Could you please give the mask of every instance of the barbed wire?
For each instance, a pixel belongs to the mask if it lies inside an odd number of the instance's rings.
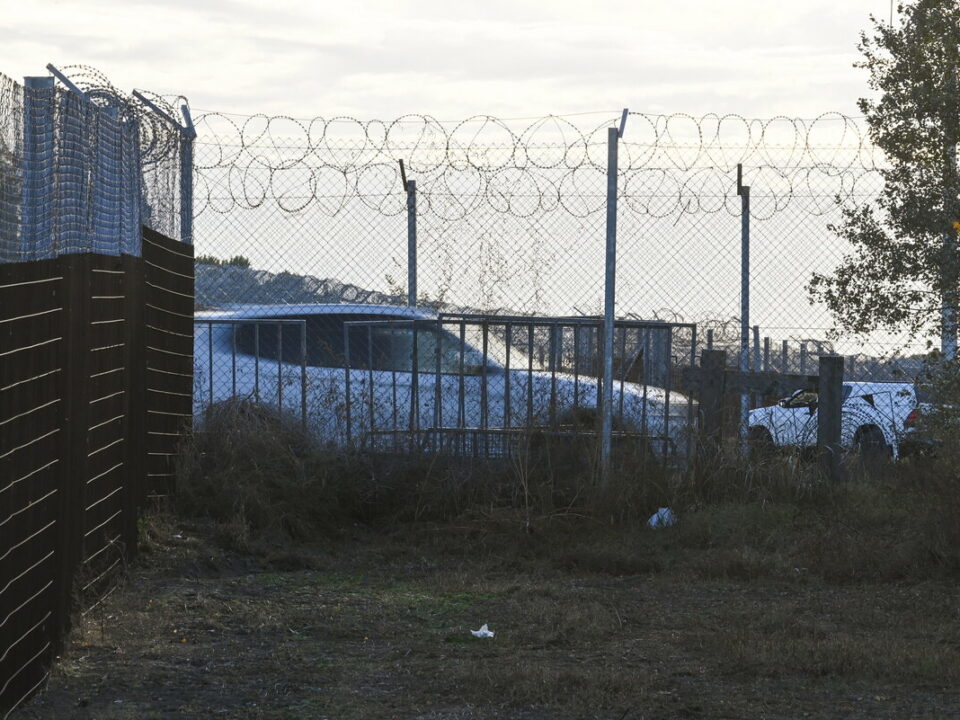
[[[406,200],[398,163],[403,159],[409,179],[417,180],[418,213],[452,221],[487,209],[523,218],[557,210],[580,218],[603,212],[607,156],[607,130],[619,117],[586,128],[563,116],[547,116],[522,125],[488,116],[476,116],[451,125],[426,115],[409,115],[389,121],[341,117],[300,120],[286,116],[239,116],[209,111],[197,118],[196,212],[224,212],[272,203],[285,212],[297,213],[311,206],[330,216],[336,215],[354,198],[383,215],[403,214]],[[737,164],[744,165],[744,182],[753,186],[754,216],[763,218],[798,204],[806,213],[825,214],[835,208],[836,200],[870,196],[883,160],[859,119],[832,112],[811,120],[778,117],[762,120],[735,115],[660,115],[630,113],[619,149],[620,194],[631,213],[661,217],[701,213],[740,214],[734,175]]]
[[[181,130],[167,119],[179,117],[179,106],[188,103],[184,97],[170,98],[147,91],[139,91],[168,117],[163,117],[132,93],[127,93],[115,87],[107,76],[97,69],[86,65],[69,65],[60,68],[61,72],[81,91],[89,102],[100,108],[113,108],[122,125],[135,125],[136,163],[139,167],[142,198],[141,216],[146,224],[172,237],[180,237],[179,198],[179,183],[181,140]]]
[[[118,109],[121,119],[136,121],[139,127],[141,162],[146,166],[168,161],[179,153],[179,132],[168,122],[134,96],[117,89],[105,74],[97,69],[86,65],[68,65],[60,69],[93,103],[103,107],[112,107]],[[171,98],[145,90],[139,90],[141,94],[162,109],[169,116],[175,118],[179,116],[178,103],[171,102]],[[177,100],[186,103],[186,98],[178,95]]]

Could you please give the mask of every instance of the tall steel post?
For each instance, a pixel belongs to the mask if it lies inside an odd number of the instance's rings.
[[[408,295],[407,304],[412,307],[417,305],[417,235],[416,212],[416,181],[410,180],[405,182],[405,186],[407,197],[407,281]]]
[[[741,343],[739,357],[739,371],[745,374],[749,369],[750,337],[750,301],[749,296],[750,280],[750,187],[742,184],[742,166],[738,165],[737,173],[738,193],[741,199]],[[749,403],[749,394],[741,391],[740,408],[740,425],[739,429],[741,452],[744,456],[748,453]]]
[[[188,107],[185,103],[181,108],[185,121],[185,125],[180,134],[181,163],[180,174],[180,196],[181,201],[180,214],[180,233],[182,242],[193,245],[193,144],[197,134]]]
[[[616,256],[617,193],[618,181],[618,146],[620,130],[612,126],[608,131],[608,147],[605,272],[603,378],[601,448],[601,482],[604,486],[609,482],[610,459],[612,443],[613,408],[613,368]]]

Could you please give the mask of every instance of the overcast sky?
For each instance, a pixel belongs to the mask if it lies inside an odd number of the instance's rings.
[[[767,0],[599,0],[593,2],[558,0],[338,0],[0,0],[0,72],[14,78],[43,73],[47,62],[57,65],[89,64],[103,71],[123,90],[138,88],[188,96],[193,108],[234,112],[391,119],[406,113],[430,114],[441,119],[459,119],[478,114],[521,117],[629,108],[640,112],[813,117],[829,110],[856,114],[855,99],[866,92],[866,72],[853,68],[859,31],[867,26],[870,12],[887,19],[890,0],[806,0],[790,3]]]

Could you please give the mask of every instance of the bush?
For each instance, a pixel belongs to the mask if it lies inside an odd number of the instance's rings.
[[[886,463],[873,475],[860,474],[840,484],[824,481],[815,465],[793,456],[770,457],[753,464],[730,458],[686,471],[666,469],[645,455],[620,452],[607,484],[598,483],[595,445],[587,439],[575,443],[539,438],[509,460],[485,461],[430,455],[397,456],[351,453],[321,447],[295,420],[249,402],[236,400],[213,406],[181,452],[177,496],[180,514],[213,518],[227,544],[240,549],[264,540],[307,540],[326,536],[354,523],[377,524],[466,521],[493,531],[505,522],[525,531],[559,532],[571,546],[562,563],[604,565],[610,572],[661,565],[638,557],[655,553],[680,553],[696,574],[743,579],[785,571],[810,572],[835,582],[888,579],[960,572],[960,486],[953,457]],[[642,546],[632,544],[614,552],[596,534],[599,527],[630,528]],[[680,517],[677,527],[655,533],[643,527],[652,513],[666,505]]]

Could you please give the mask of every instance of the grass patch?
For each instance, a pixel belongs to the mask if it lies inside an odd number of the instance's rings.
[[[213,526],[182,523],[174,528],[186,540],[158,537],[155,552],[142,556],[125,587],[82,621],[45,693],[17,716],[25,718],[229,717],[241,719],[294,717],[513,719],[624,717],[795,717],[832,718],[839,714],[884,718],[953,716],[960,712],[960,640],[954,582],[826,581],[811,573],[797,574],[780,554],[742,549],[743,535],[728,547],[682,538],[683,521],[666,532],[622,525],[574,525],[567,519],[531,533],[488,526],[482,548],[470,523],[396,524],[329,539],[310,548],[312,569],[284,570],[267,563],[241,570],[245,558],[212,542]],[[661,564],[656,570],[609,572],[570,562],[570,556],[586,558],[602,547],[622,547],[624,557],[655,554]],[[487,622],[496,637],[479,641],[468,632]],[[729,523],[730,509],[716,522]]]
[[[561,473],[560,455],[525,464],[473,465],[434,458],[361,457],[332,452],[268,411],[238,403],[217,408],[182,452],[176,512],[150,516],[140,524],[143,549],[126,585],[81,622],[46,694],[20,714],[25,718],[227,717],[236,718],[455,718],[824,717],[943,717],[960,715],[960,636],[955,585],[960,569],[960,465],[946,457],[884,465],[839,484],[824,483],[813,466],[794,457],[772,457],[748,466],[726,459],[684,474],[622,459],[606,487],[599,486],[590,456]],[[675,510],[677,524],[652,530],[645,520],[664,505]],[[487,622],[497,636],[479,641],[468,632]]]

